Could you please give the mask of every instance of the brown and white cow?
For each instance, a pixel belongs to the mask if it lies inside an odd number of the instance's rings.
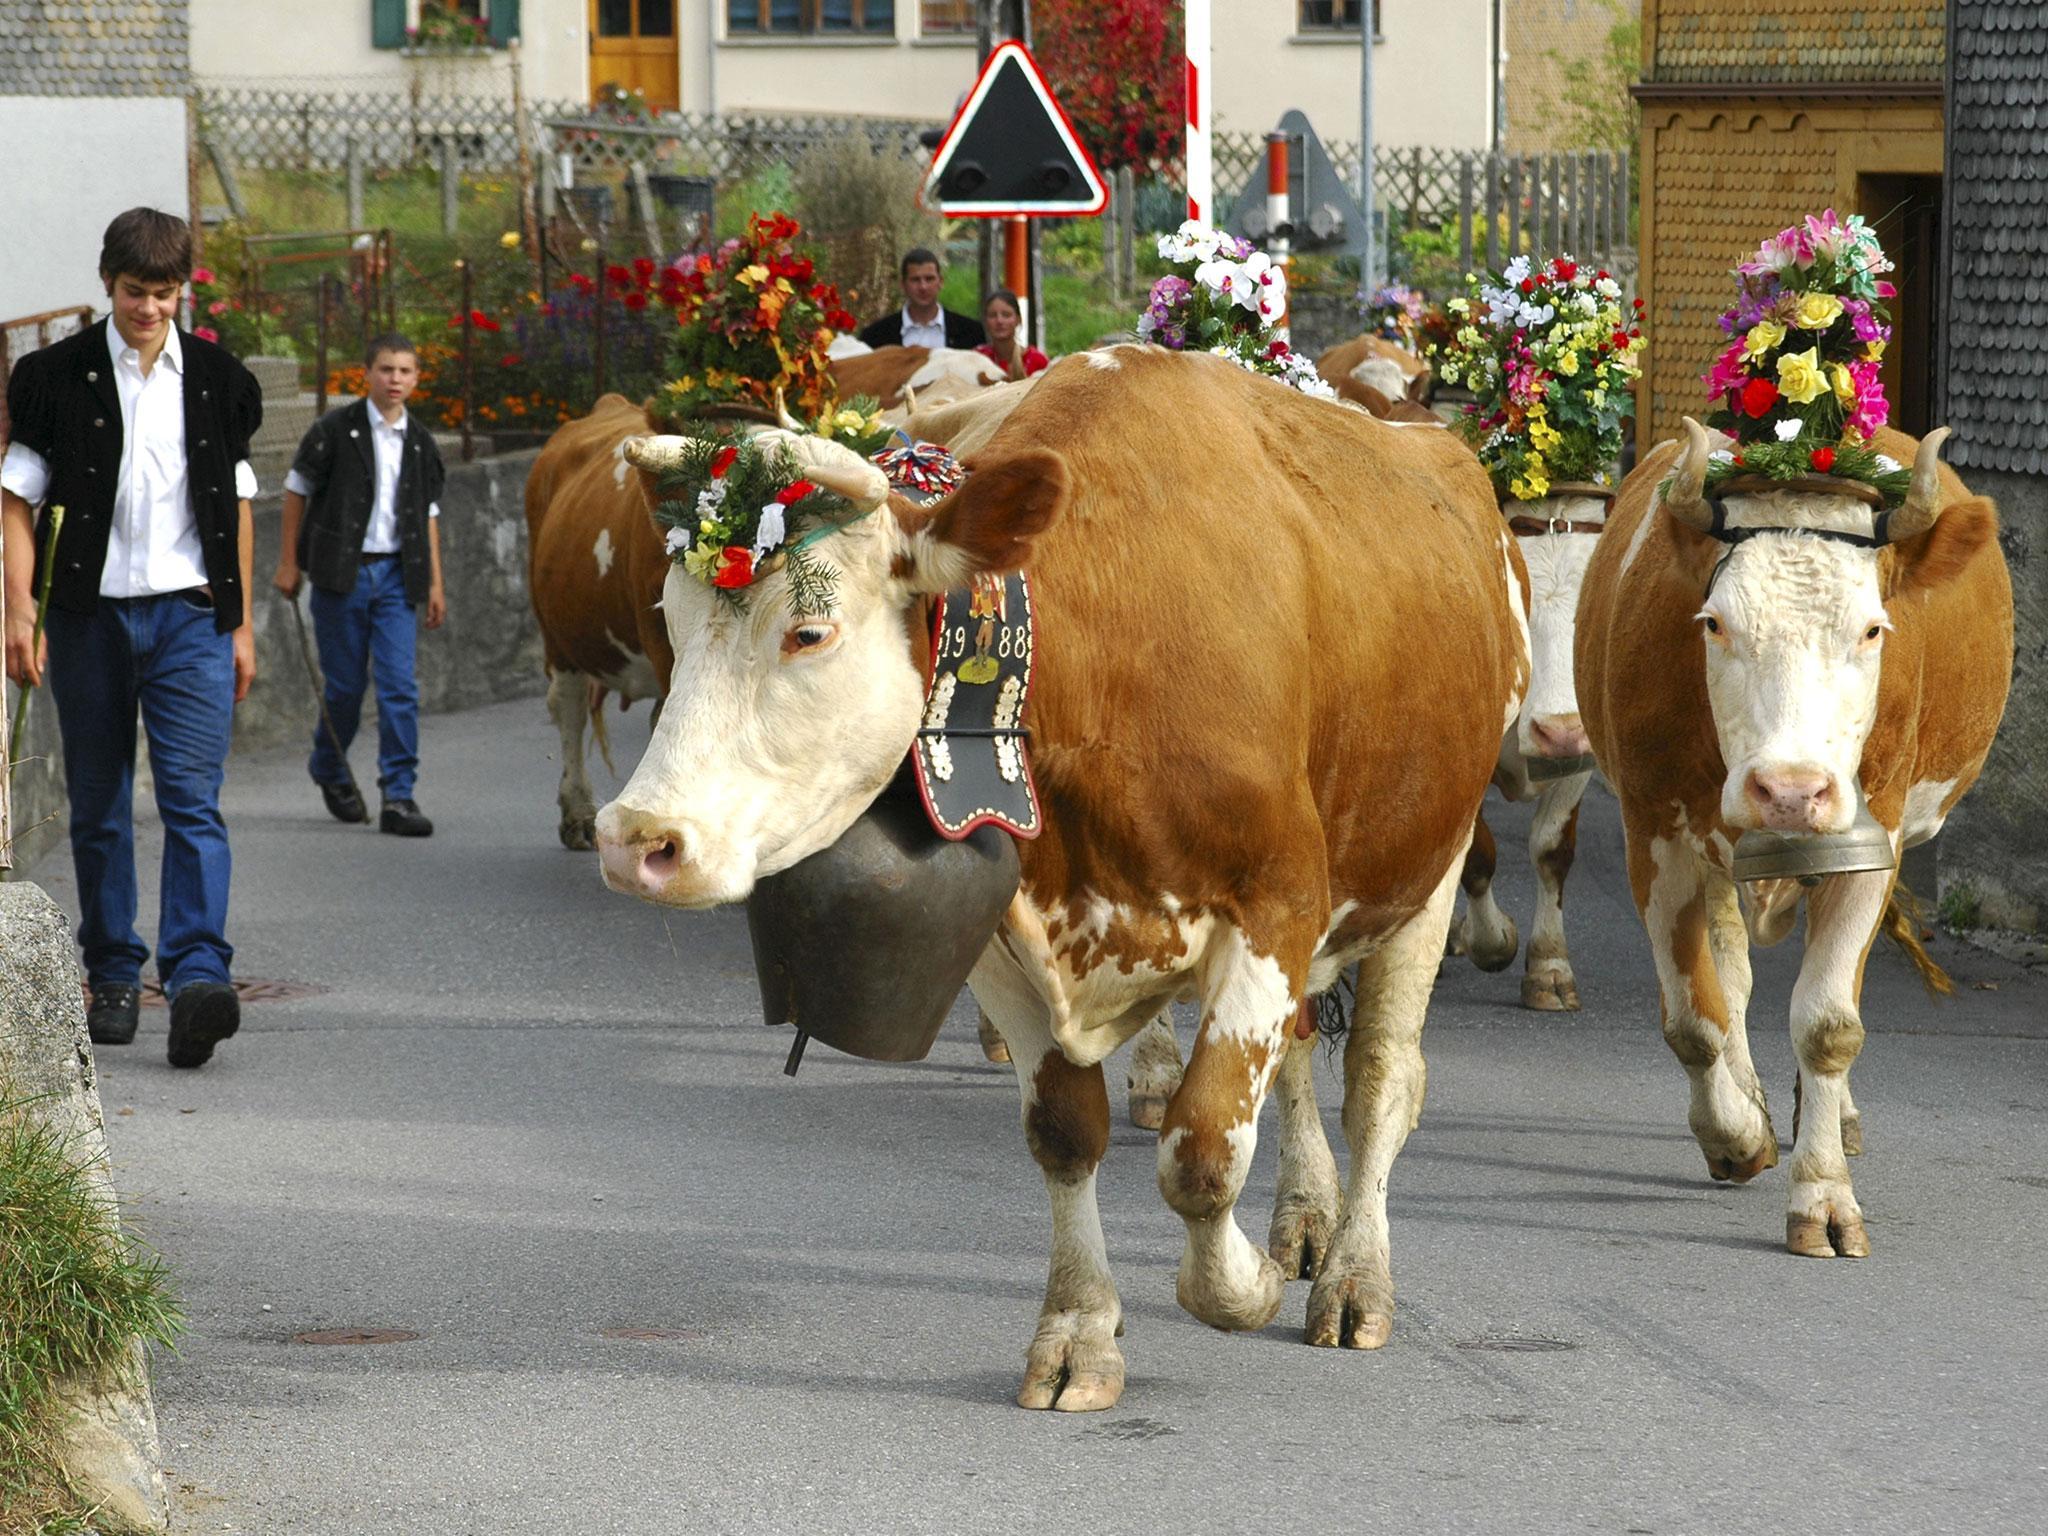
[[[644,409],[617,394],[601,397],[589,415],[559,427],[536,458],[524,489],[529,546],[529,592],[540,630],[549,678],[548,706],[561,740],[562,770],[558,793],[560,839],[570,849],[591,849],[596,806],[585,768],[585,734],[594,727],[603,743],[602,698],[615,693],[622,703],[662,697],[673,662],[665,627],[655,606],[668,565],[660,530],[651,517],[642,479],[625,461],[624,444],[652,430]]]
[[[1371,388],[1390,401],[1406,400],[1425,406],[1434,378],[1425,360],[1398,343],[1370,333],[1362,333],[1321,353],[1315,363],[1322,378],[1340,391],[1348,381]]]
[[[1574,625],[1584,578],[1606,520],[1609,497],[1563,489],[1539,501],[1509,504],[1502,510],[1521,550],[1530,585],[1531,683],[1516,725],[1503,739],[1493,784],[1506,801],[1537,803],[1529,834],[1529,854],[1537,879],[1537,906],[1528,946],[1521,992],[1523,1006],[1543,1010],[1577,1010],[1580,1003],[1563,927],[1563,887],[1573,861],[1580,803],[1593,775],[1590,769],[1560,777],[1532,778],[1532,765],[1581,757],[1590,750],[1574,688]],[[1482,813],[1461,881],[1468,910],[1454,922],[1451,947],[1488,972],[1506,968],[1520,944],[1517,928],[1492,895],[1496,843]]]
[[[1187,1226],[1177,1294],[1190,1313],[1222,1329],[1262,1328],[1280,1307],[1285,1271],[1244,1237],[1233,1214],[1253,1153],[1261,1102],[1278,1076],[1282,1106],[1281,1212],[1324,1243],[1305,1334],[1315,1344],[1378,1347],[1392,1328],[1385,1183],[1423,1101],[1420,1031],[1473,818],[1527,680],[1518,558],[1472,455],[1446,434],[1398,430],[1205,356],[1123,347],[1057,362],[1015,408],[954,496],[921,511],[898,500],[813,547],[840,569],[832,612],[793,616],[777,574],[737,613],[680,570],[668,575],[663,604],[677,661],[666,710],[630,784],[597,818],[606,880],[650,900],[694,908],[743,899],[756,881],[834,842],[897,771],[917,731],[929,663],[923,614],[934,592],[1029,562],[1038,627],[1030,728],[1045,831],[1020,847],[1024,881],[970,983],[1010,1047],[1021,1088],[1025,1137],[1045,1176],[1055,1224],[1048,1287],[1018,1400],[1027,1407],[1107,1408],[1122,1392],[1121,1306],[1109,1271],[1094,1190],[1110,1124],[1101,1061],[1176,996],[1198,996],[1203,1022],[1158,1146],[1158,1185]],[[1354,960],[1362,966],[1357,1016],[1345,1053],[1351,1174],[1338,1211],[1335,1169],[1307,1096],[1311,1051],[1288,1049],[1301,1004]],[[881,508],[843,449],[802,438],[808,476]],[[658,439],[631,450],[636,462],[658,465],[672,449]]]
[[[835,393],[842,400],[864,395],[878,400],[885,420],[896,426],[904,423],[914,402],[932,406],[962,400],[1005,378],[1002,366],[974,349],[960,349],[890,346],[863,353],[832,358],[829,365]]]
[[[1715,1180],[1746,1181],[1778,1161],[1777,1139],[1746,1041],[1750,943],[1731,873],[1732,844],[1745,829],[1831,834],[1850,826],[1860,792],[1898,850],[1931,837],[1983,766],[2004,707],[2012,662],[2012,597],[1991,502],[1975,498],[1936,457],[1945,429],[1920,442],[1881,430],[1873,447],[1913,466],[1911,493],[1875,549],[1826,534],[1874,539],[1873,508],[1853,496],[1801,488],[1725,496],[1721,539],[1702,488],[1711,448],[1705,432],[1688,420],[1686,444],[1663,444],[1625,483],[1587,574],[1577,623],[1577,690],[1594,749],[1621,802],[1631,887],[1648,932],[1661,988],[1664,1036],[1691,1078],[1690,1123]],[[1790,1005],[1800,1105],[1790,1166],[1786,1246],[1799,1255],[1865,1256],[1870,1246],[1845,1159],[1862,1141],[1847,1074],[1864,1041],[1859,999],[1864,963],[1892,898],[1894,871],[1828,876],[1807,893],[1807,944]]]

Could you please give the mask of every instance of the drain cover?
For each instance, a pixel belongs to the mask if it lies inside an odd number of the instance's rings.
[[[363,1345],[386,1344],[414,1341],[421,1337],[417,1332],[399,1329],[370,1329],[354,1328],[309,1331],[294,1335],[294,1342],[310,1345]]]
[[[609,1339],[652,1342],[689,1341],[701,1340],[705,1335],[698,1330],[642,1327],[618,1327],[601,1330],[601,1336]]]
[[[237,978],[232,984],[239,999],[246,1003],[287,1001],[322,994],[326,989],[312,984],[278,979],[252,978]],[[159,1008],[167,1005],[160,981],[145,981],[141,988],[141,1006]],[[89,1003],[90,987],[84,989]]]
[[[1541,1336],[1489,1336],[1475,1339],[1456,1341],[1455,1347],[1462,1350],[1472,1350],[1506,1352],[1553,1352],[1574,1350],[1579,1346],[1571,1341]]]

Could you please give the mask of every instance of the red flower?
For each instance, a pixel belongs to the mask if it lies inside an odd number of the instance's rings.
[[[479,310],[472,310],[471,315],[471,323],[478,329],[489,332],[498,332],[502,329],[499,323]]]
[[[1609,280],[1610,274],[1606,269],[1600,269],[1597,273],[1597,280]]]
[[[1628,333],[1618,330],[1612,334],[1611,345],[1617,350],[1625,348],[1629,340]]]
[[[1810,458],[1811,467],[1816,471],[1823,474],[1830,473],[1835,462],[1835,450],[1831,447],[1822,446],[1811,451]]]
[[[841,331],[852,331],[858,323],[855,317],[846,311],[835,309],[827,313],[826,321],[833,329]]]
[[[773,499],[775,503],[789,508],[813,493],[818,488],[806,480],[798,479],[777,493]]]
[[[1519,285],[1521,292],[1526,295],[1533,293],[1535,286],[1533,278],[1524,278]]]
[[[725,589],[736,589],[750,585],[754,579],[754,560],[751,550],[737,546],[728,546],[721,551],[719,568],[713,578],[713,586]]]
[[[735,446],[727,445],[719,450],[710,461],[709,472],[713,479],[720,479],[726,474],[738,457],[738,451]]]
[[[656,268],[656,263],[651,259],[643,256],[634,259],[632,266],[635,277],[641,286],[645,287],[652,281]]]
[[[625,266],[618,264],[609,264],[605,269],[605,278],[615,285],[622,286],[628,283],[631,279],[631,274]]]
[[[192,334],[197,338],[209,342],[219,342],[219,333],[210,327],[199,326],[193,328]]]
[[[569,278],[570,284],[580,292],[587,294],[594,290],[595,284],[590,278],[581,273],[572,273]]]
[[[1777,404],[1780,393],[1778,387],[1772,380],[1761,378],[1751,378],[1739,391],[1739,409],[1753,419],[1761,419]]]
[[[510,368],[519,366],[523,360],[517,353],[507,353],[500,359],[500,366]]]
[[[628,309],[637,311],[646,309],[648,302],[647,295],[643,292],[635,290],[624,295],[622,302]]]
[[[1574,280],[1578,269],[1576,263],[1567,260],[1559,259],[1553,265],[1553,270],[1558,281],[1569,283]]]

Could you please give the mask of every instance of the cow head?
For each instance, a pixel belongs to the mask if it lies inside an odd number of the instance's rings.
[[[1995,512],[1981,499],[1942,505],[1937,452],[1948,431],[1940,428],[1920,443],[1905,504],[1889,517],[1883,548],[1815,534],[1819,532],[1871,539],[1878,524],[1872,507],[1856,496],[1798,488],[1725,498],[1723,534],[1701,550],[1701,568],[1711,567],[1697,616],[1713,723],[1727,771],[1721,798],[1721,818],[1732,827],[1795,833],[1843,833],[1854,821],[1861,760],[1877,716],[1881,663],[1890,619],[1887,603],[1953,578],[1996,532]],[[1710,450],[1704,429],[1687,418],[1687,438],[1662,499],[1663,511],[1684,528],[1712,537],[1716,527],[1703,487]],[[1746,528],[1786,529],[1726,542],[1725,531]]]
[[[1543,532],[1515,530],[1529,577],[1530,684],[1517,721],[1517,745],[1524,758],[1574,758],[1591,751],[1574,684],[1575,621],[1579,597],[1608,508],[1604,497],[1564,494],[1517,509],[1517,516],[1546,523]]]
[[[866,514],[813,547],[837,574],[827,612],[792,612],[785,571],[757,579],[742,606],[731,603],[677,566],[666,575],[661,604],[675,659],[670,688],[650,744],[623,792],[597,815],[596,832],[604,879],[615,889],[668,905],[704,907],[745,899],[755,882],[833,844],[886,786],[911,750],[925,695],[922,630],[927,595],[962,586],[978,573],[1016,570],[1066,500],[1065,461],[1048,452],[1019,452],[979,465],[958,493],[923,510],[890,496],[881,473],[849,449],[821,438],[770,431],[796,451],[805,477],[844,496]],[[627,444],[627,458],[647,474],[671,461],[680,439],[640,438]]]

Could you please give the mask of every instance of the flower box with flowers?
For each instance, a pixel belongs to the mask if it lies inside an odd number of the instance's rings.
[[[1184,269],[1156,279],[1136,327],[1139,338],[1173,350],[1205,350],[1310,395],[1334,399],[1335,392],[1317,373],[1312,361],[1293,351],[1277,330],[1287,308],[1287,271],[1246,241],[1189,220],[1174,233],[1158,237],[1159,257]]]
[[[1633,406],[1630,386],[1640,373],[1642,301],[1624,302],[1619,284],[1605,270],[1588,270],[1566,256],[1541,265],[1519,255],[1500,273],[1472,279],[1467,293],[1446,302],[1452,337],[1431,347],[1430,355],[1444,384],[1467,387],[1473,397],[1459,423],[1503,501],[1539,502],[1563,486],[1602,488],[1608,483]]]
[[[1413,350],[1417,347],[1428,302],[1423,292],[1398,283],[1389,283],[1369,292],[1361,289],[1358,296],[1361,317],[1374,333],[1388,339],[1397,341]]]

